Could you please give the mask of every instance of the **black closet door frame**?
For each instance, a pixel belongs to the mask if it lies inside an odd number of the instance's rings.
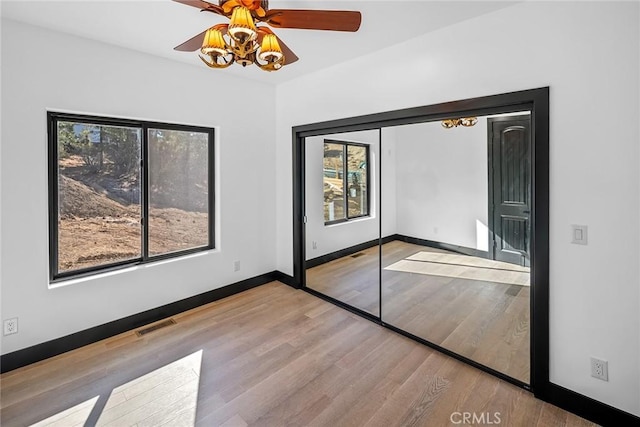
[[[327,299],[399,333],[405,335],[511,383],[532,391],[537,398],[548,400],[551,386],[549,379],[549,87],[533,89],[385,112],[292,127],[293,217],[293,286]],[[530,362],[531,376],[529,385],[385,323],[376,316],[372,316],[309,289],[305,285],[305,169],[305,137],[329,134],[369,130],[441,120],[453,117],[464,117],[506,113],[526,110],[531,112],[531,188],[532,196],[531,225],[533,232],[531,236],[531,279],[532,289],[530,303],[531,322],[530,327],[531,339]]]

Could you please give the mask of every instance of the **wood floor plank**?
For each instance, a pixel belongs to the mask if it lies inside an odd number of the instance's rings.
[[[456,411],[499,412],[510,426],[589,426],[593,424],[536,399],[529,393],[302,291],[274,282],[176,316],[176,325],[139,337],[132,331],[2,375],[0,379],[0,423],[5,427],[38,425],[183,426],[352,426],[451,425],[450,416]]]

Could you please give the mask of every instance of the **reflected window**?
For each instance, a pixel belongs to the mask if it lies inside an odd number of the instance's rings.
[[[365,144],[328,140],[324,141],[323,169],[323,180],[324,216],[325,224],[331,224],[369,215],[369,177],[368,173],[369,155],[369,146]]]

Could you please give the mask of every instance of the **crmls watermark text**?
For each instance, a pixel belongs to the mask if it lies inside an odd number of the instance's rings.
[[[452,424],[459,425],[497,425],[501,424],[501,412],[485,412],[481,413],[471,412],[453,412],[450,416],[450,420]]]

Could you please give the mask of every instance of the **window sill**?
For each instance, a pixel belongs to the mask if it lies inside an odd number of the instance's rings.
[[[325,228],[326,227],[334,227],[344,225],[352,224],[360,222],[362,222],[370,220],[375,219],[375,216],[371,215],[366,215],[368,216],[357,217],[352,219],[342,220],[338,220],[334,222],[324,223]]]
[[[220,249],[210,249],[184,255],[144,262],[135,262],[128,264],[117,266],[99,271],[94,271],[74,276],[57,278],[49,280],[48,289],[52,289],[63,288],[69,286],[96,280],[104,279],[104,278],[125,273],[129,273],[137,270],[157,267],[162,265],[186,260],[207,255],[220,253]]]

